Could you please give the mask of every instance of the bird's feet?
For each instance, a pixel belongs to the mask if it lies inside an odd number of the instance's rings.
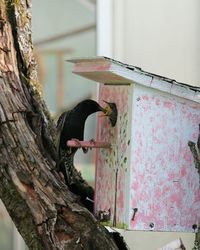
[[[95,143],[95,140],[93,138],[89,140],[90,144],[92,144],[94,147]]]
[[[90,150],[93,148],[89,147],[82,147],[83,153],[87,153],[90,148]],[[89,140],[89,142],[91,145],[95,145],[95,140],[93,138]]]
[[[82,148],[83,152],[83,153],[87,153],[88,152],[88,148],[86,147],[82,147],[82,146],[79,140],[75,138],[72,138],[73,142],[74,140],[76,144],[79,148]]]
[[[72,139],[80,149],[81,147],[83,152],[83,153],[87,153],[89,149],[92,149],[92,147],[90,146],[83,147],[81,144],[81,143],[78,139],[74,138]],[[95,140],[94,139],[90,139],[89,141],[89,145],[95,145]]]
[[[82,147],[82,150],[85,155],[87,153],[89,148],[87,147]]]

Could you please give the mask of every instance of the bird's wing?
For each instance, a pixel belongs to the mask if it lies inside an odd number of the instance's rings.
[[[63,113],[62,113],[59,118],[57,122],[56,131],[56,143],[57,153],[59,153],[60,137],[62,131],[65,123],[66,122],[71,111],[67,111]]]

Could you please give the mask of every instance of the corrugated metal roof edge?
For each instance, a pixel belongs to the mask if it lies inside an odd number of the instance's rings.
[[[119,61],[112,59],[108,57],[102,57],[106,59],[106,60],[113,61],[111,62],[116,63],[120,65],[121,66],[134,71],[138,71],[143,74],[151,77],[155,77],[160,79],[161,80],[171,83],[187,87],[194,91],[200,91],[200,87],[196,86],[193,86],[185,83],[179,82],[178,83],[175,79],[171,79],[157,74],[151,73],[147,71],[142,70],[142,68],[135,66],[123,63]]]

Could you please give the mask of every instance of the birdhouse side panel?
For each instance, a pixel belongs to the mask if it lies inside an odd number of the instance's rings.
[[[129,114],[131,113],[129,105],[131,101],[131,85],[115,85],[101,84],[99,95],[101,99],[99,101],[102,106],[105,106],[102,100],[115,103],[118,110],[118,117],[116,125],[112,127],[108,117],[100,117],[98,120],[98,129],[97,140],[109,142],[112,146],[111,149],[101,149],[97,151],[96,173],[95,186],[95,213],[98,214],[102,211],[106,211],[110,210],[110,221],[112,225],[119,227],[127,227],[126,214],[126,205],[128,204],[127,183],[128,159],[130,159],[130,118]]]
[[[133,104],[133,119],[132,136],[133,146],[131,150],[131,182],[130,187],[131,193],[130,208],[137,208],[137,213],[133,221],[131,218],[131,209],[129,219],[131,229],[140,230],[171,231],[193,232],[192,227],[200,221],[200,195],[199,176],[195,168],[192,155],[188,146],[188,140],[196,142],[198,137],[198,124],[200,124],[200,104],[181,98],[180,98],[138,85],[134,93]]]

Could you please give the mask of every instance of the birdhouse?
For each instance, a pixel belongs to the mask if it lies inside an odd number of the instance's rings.
[[[140,68],[121,63],[117,61],[102,57],[70,60],[74,63],[73,72],[99,83],[99,103],[104,107],[103,100],[116,104],[118,115],[116,125],[112,126],[108,118],[98,117],[97,141],[111,143],[111,148],[97,148],[95,187],[95,215],[106,224],[121,228],[126,228],[132,230],[142,230],[192,232],[194,228],[200,221],[200,191],[199,176],[194,164],[193,157],[188,146],[188,141],[197,141],[200,121],[200,88],[177,82],[173,80],[144,71]]]

